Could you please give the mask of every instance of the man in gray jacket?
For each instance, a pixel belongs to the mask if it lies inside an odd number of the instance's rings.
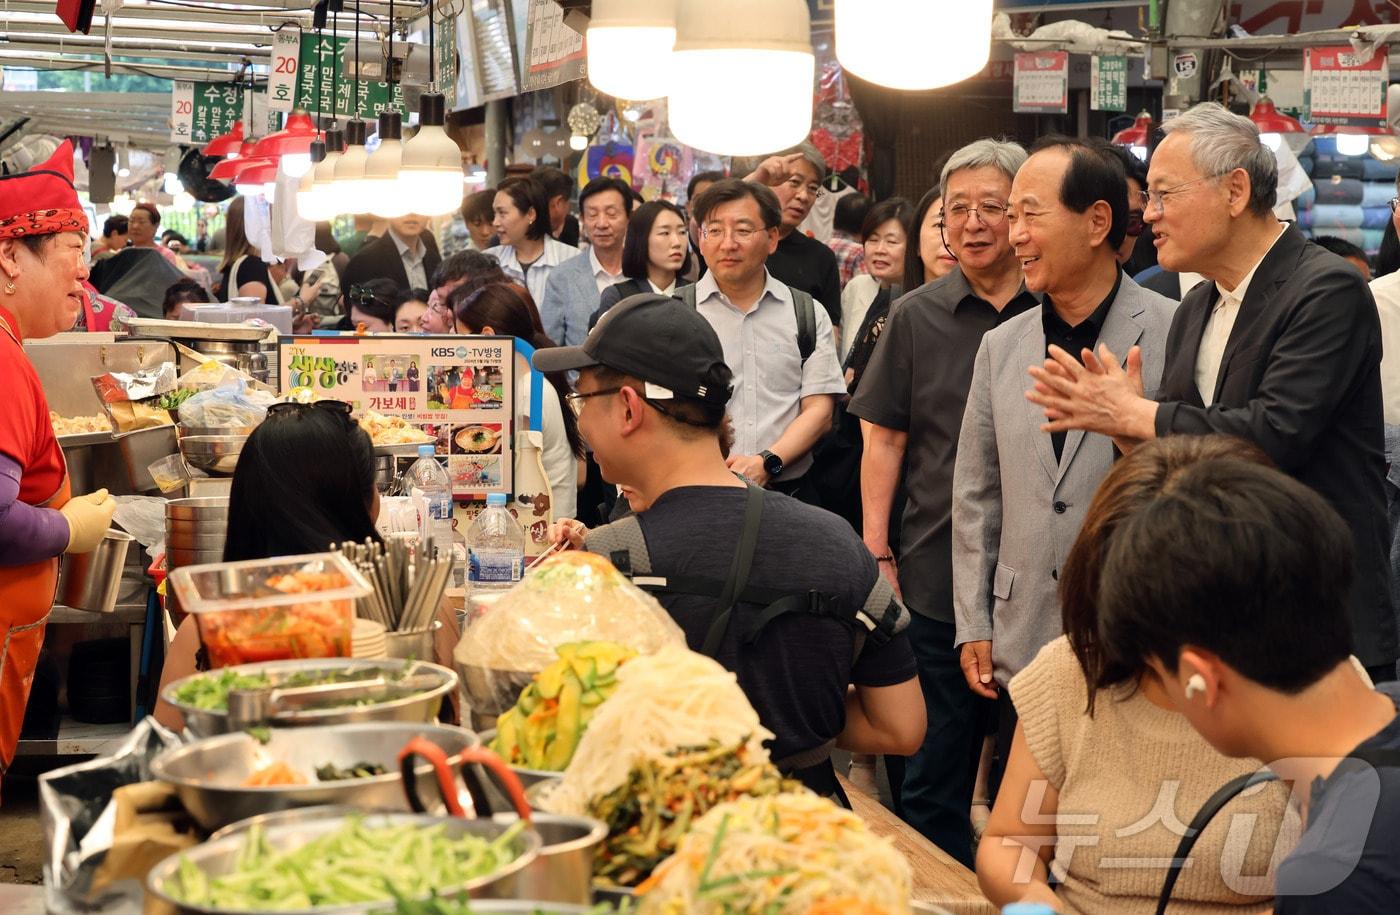
[[[1141,346],[1144,384],[1150,394],[1160,382],[1167,333],[1176,303],[1141,287],[1122,273],[1115,254],[1124,237],[1129,208],[1123,164],[1106,151],[1079,140],[1049,137],[1040,142],[1015,177],[1009,202],[1010,241],[1023,268],[1027,288],[1043,295],[1042,307],[1026,311],[985,334],[980,345],[961,431],[953,483],[953,585],[960,663],[972,692],[991,698],[1002,697],[1001,731],[1009,737],[1013,713],[1003,689],[1043,646],[1063,632],[1057,591],[1059,570],[1078,534],[1088,503],[1116,456],[1112,439],[1098,434],[1042,432],[1043,411],[1025,398],[1028,367],[1041,364],[1051,343],[1077,356],[1104,343],[1115,353]]]

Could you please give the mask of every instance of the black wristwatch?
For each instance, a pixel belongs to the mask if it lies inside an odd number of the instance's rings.
[[[759,455],[763,461],[763,466],[765,471],[769,476],[774,478],[780,475],[784,469],[784,463],[781,457],[774,453],[768,450],[762,450]]]

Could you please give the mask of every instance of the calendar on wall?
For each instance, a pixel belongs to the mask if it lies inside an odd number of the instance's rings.
[[[1304,57],[1304,120],[1315,123],[1361,126],[1370,126],[1384,121],[1387,117],[1386,98],[1389,81],[1388,47],[1378,47],[1369,55],[1359,54],[1349,46],[1305,48]]]

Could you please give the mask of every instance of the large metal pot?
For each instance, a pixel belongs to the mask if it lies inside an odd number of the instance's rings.
[[[435,720],[443,697],[455,689],[457,681],[454,673],[445,667],[420,661],[326,658],[275,661],[243,665],[181,679],[170,684],[162,691],[162,698],[173,705],[184,717],[186,727],[196,736],[211,736],[230,732],[227,710],[200,709],[177,701],[175,697],[181,686],[195,677],[219,676],[229,670],[241,675],[264,675],[276,685],[295,674],[337,671],[362,671],[376,668],[392,673],[402,672],[412,665],[414,674],[435,676],[438,686],[398,700],[367,705],[351,705],[315,710],[306,710],[275,717],[271,723],[276,727],[301,727],[355,722],[388,721],[426,724]]]
[[[92,552],[64,557],[58,584],[58,603],[70,608],[104,614],[113,612],[119,593],[128,551],[135,538],[117,529],[108,529],[103,539]]]
[[[243,731],[212,737],[164,752],[151,763],[153,778],[173,785],[183,805],[201,827],[209,832],[246,818],[295,808],[349,803],[363,810],[409,811],[397,757],[398,750],[416,736],[425,738],[443,749],[455,766],[464,750],[479,745],[478,736],[467,730],[451,726],[393,722],[360,723],[272,730],[265,745]],[[312,779],[309,784],[245,788],[242,783],[258,769],[273,762],[283,762]],[[314,779],[314,769],[329,763],[345,769],[362,762],[382,766],[386,774],[370,777],[321,782]],[[421,774],[429,774],[432,767],[424,762]]]
[[[607,826],[601,821],[587,817],[569,816],[537,812],[532,814],[529,824],[541,835],[542,845],[539,856],[526,868],[521,877],[520,894],[527,898],[566,903],[588,902],[591,898],[594,861],[597,850],[607,835]],[[515,816],[504,815],[493,818],[504,823],[514,822]]]
[[[244,847],[244,837],[237,835],[207,842],[187,851],[169,856],[148,873],[147,891],[179,915],[265,915],[250,910],[216,909],[182,902],[170,893],[177,888],[177,873],[184,862],[189,862],[211,879],[234,871]],[[476,879],[463,886],[437,888],[443,893],[466,891],[474,899],[510,899],[518,897],[521,873],[538,857],[541,840],[537,832],[527,828],[517,838],[518,857],[499,872]],[[370,827],[415,823],[427,828],[442,825],[450,838],[471,834],[491,839],[501,835],[510,825],[492,820],[469,820],[409,814],[386,813],[366,815],[363,822]],[[268,828],[264,838],[273,849],[291,849],[340,828],[345,818],[341,815]],[[367,903],[278,911],[284,915],[353,915],[392,908],[392,899]]]

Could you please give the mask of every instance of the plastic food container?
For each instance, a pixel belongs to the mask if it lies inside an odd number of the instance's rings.
[[[356,601],[370,593],[370,587],[361,574],[338,552],[268,559],[186,566],[170,572],[170,580],[183,610],[195,616],[201,640],[214,668],[266,661],[305,658],[349,657],[352,649],[352,629]]]

